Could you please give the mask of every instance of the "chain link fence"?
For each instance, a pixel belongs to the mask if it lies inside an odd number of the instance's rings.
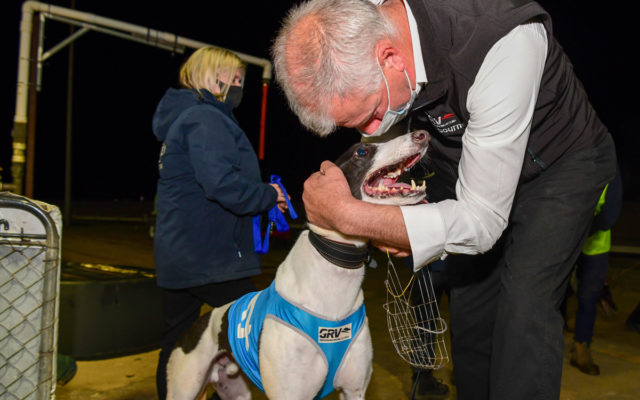
[[[61,217],[58,208],[6,192],[0,192],[0,399],[13,400],[32,399],[37,400],[54,398],[56,379],[56,355],[60,270]]]

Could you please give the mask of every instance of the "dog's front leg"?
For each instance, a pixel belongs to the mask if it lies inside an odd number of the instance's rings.
[[[311,400],[320,391],[328,371],[327,363],[319,348],[312,343],[310,339],[294,329],[276,320],[267,318],[264,323],[260,341],[259,358],[262,383],[266,394],[269,399],[286,400]]]
[[[368,320],[366,320],[360,331],[349,348],[336,375],[335,384],[336,388],[341,391],[340,398],[344,400],[364,400],[367,387],[369,383],[372,371],[372,345],[370,331],[368,325]]]

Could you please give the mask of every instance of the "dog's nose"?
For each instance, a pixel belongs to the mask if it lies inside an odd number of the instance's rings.
[[[412,138],[413,142],[420,144],[425,143],[429,141],[429,137],[428,132],[427,132],[423,130],[418,130],[420,131],[414,131],[412,134]]]

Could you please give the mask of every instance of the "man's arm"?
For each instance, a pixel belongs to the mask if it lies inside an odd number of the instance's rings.
[[[506,227],[521,172],[547,52],[547,34],[541,23],[529,23],[516,28],[496,43],[488,53],[468,93],[467,106],[470,116],[462,142],[462,153],[458,171],[459,178],[456,184],[456,200],[447,200],[434,204],[402,207],[415,265],[419,266],[445,253],[478,254],[490,249]]]

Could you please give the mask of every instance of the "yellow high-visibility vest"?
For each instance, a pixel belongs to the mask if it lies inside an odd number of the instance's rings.
[[[586,255],[595,255],[609,252],[611,248],[611,229],[606,230],[598,230],[587,238],[583,247],[582,253]],[[609,186],[607,183],[600,197],[594,213],[594,216],[599,214],[605,202],[606,192]]]

